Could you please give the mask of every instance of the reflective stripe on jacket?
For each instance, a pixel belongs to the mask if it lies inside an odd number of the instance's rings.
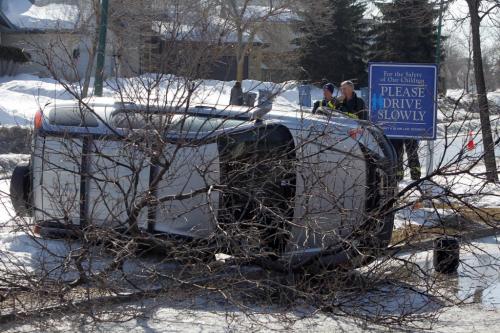
[[[315,112],[316,114],[317,109],[321,107],[327,107],[332,110],[336,110],[337,108],[336,103],[337,105],[337,101],[334,99],[333,99],[329,101],[323,100],[319,100],[314,103],[314,106],[312,111],[314,115]]]

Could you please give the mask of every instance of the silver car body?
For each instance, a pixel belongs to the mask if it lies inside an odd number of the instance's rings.
[[[286,254],[300,258],[310,256],[334,247],[371,221],[370,212],[381,208],[393,197],[394,181],[390,170],[394,162],[394,151],[379,129],[369,124],[335,114],[331,116],[317,115],[301,110],[281,110],[276,107],[255,119],[254,113],[259,112],[245,107],[223,107],[191,107],[187,114],[194,119],[225,119],[209,126],[204,144],[186,145],[177,150],[175,144],[167,146],[162,154],[173,163],[157,188],[156,197],[173,196],[222,183],[223,177],[219,137],[233,135],[237,140],[246,133],[265,133],[270,129],[279,129],[280,135],[288,135],[293,139],[294,153],[294,184],[281,180],[281,186],[293,186],[293,213],[290,217],[291,235],[286,244]],[[127,136],[144,129],[120,128],[112,117],[128,106],[104,103],[92,105],[92,115],[82,115],[77,105],[59,105],[43,114],[41,127],[35,132],[31,162],[33,216],[35,223],[49,225],[53,223],[82,227],[89,224],[105,227],[120,227],[127,219],[127,213],[135,200],[148,193],[148,187],[154,172],[149,156],[115,136],[116,132]],[[140,227],[145,231],[194,238],[209,238],[217,231],[218,215],[221,208],[221,191],[206,191],[180,200],[168,200],[156,206],[143,209],[138,218]],[[389,214],[380,225],[377,236],[385,246],[391,237],[393,216]],[[170,139],[174,142],[183,135],[190,136],[187,131],[172,133]],[[377,195],[377,207],[367,207],[371,195]],[[192,137],[198,138],[203,135],[198,127]],[[137,180],[131,172],[131,166],[139,171]],[[127,193],[136,180],[135,193]],[[80,121],[73,119],[75,111],[80,115]]]

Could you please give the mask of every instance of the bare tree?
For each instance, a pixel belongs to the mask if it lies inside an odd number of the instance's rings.
[[[90,45],[87,46],[88,56],[88,62],[85,71],[83,80],[82,91],[82,96],[87,98],[90,84],[91,77],[93,74],[94,65],[94,61],[96,54],[99,35],[100,9],[100,1],[96,0],[92,0],[90,4],[83,2],[79,2],[79,10],[82,15],[88,15],[82,23],[82,27],[80,32],[84,35],[90,36]]]
[[[467,0],[469,10],[472,42],[474,66],[474,71],[476,83],[478,103],[481,117],[481,127],[485,152],[485,162],[487,170],[487,180],[494,182],[498,182],[498,172],[495,155],[494,144],[491,127],[486,86],[484,75],[484,71],[480,31],[481,21],[490,14],[500,11],[500,4],[496,1],[491,2],[478,0]],[[483,6],[487,8],[483,11]]]
[[[290,0],[273,2],[274,1],[265,2],[259,5],[253,5],[254,1],[246,0],[240,1],[236,0],[218,1],[218,3],[221,9],[222,17],[226,20],[232,32],[236,34],[235,55],[236,56],[237,68],[236,81],[243,81],[245,59],[250,53],[255,44],[258,40],[259,34],[269,22],[279,16],[289,15],[294,8],[295,2]]]

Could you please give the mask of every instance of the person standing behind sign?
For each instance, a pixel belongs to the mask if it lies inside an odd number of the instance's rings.
[[[336,100],[333,96],[334,89],[334,85],[331,83],[326,83],[323,87],[323,91],[324,99],[320,101],[316,101],[314,104],[312,112],[314,115],[320,107],[325,107],[332,110],[335,110],[336,108],[337,101]]]
[[[344,113],[348,116],[354,119],[368,120],[368,113],[365,107],[365,103],[362,99],[358,97],[354,90],[354,83],[351,81],[345,81],[341,83],[341,97],[338,101],[336,107],[338,110]]]
[[[394,147],[397,155],[397,164],[396,177],[399,182],[404,178],[404,164],[403,157],[405,150],[408,158],[408,165],[410,169],[411,180],[416,180],[420,179],[421,175],[421,166],[419,160],[418,151],[419,145],[418,140],[412,139],[390,139],[390,140]]]

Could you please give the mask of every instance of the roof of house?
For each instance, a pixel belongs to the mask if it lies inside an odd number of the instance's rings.
[[[46,1],[39,3],[34,0],[0,0],[0,25],[9,30],[16,31],[22,31],[73,30],[76,28],[80,20],[80,12],[78,6],[74,4],[50,2]]]
[[[234,44],[238,42],[238,40],[236,32],[229,29],[216,20],[212,20],[212,23],[204,26],[184,24],[176,24],[171,22],[153,21],[152,30],[164,38],[181,41],[198,42],[205,42],[215,44]],[[242,38],[242,43],[250,43],[250,33],[244,32]],[[258,36],[254,36],[252,42],[253,45],[259,45],[264,43]]]
[[[248,5],[243,16],[245,20],[250,20],[259,21],[264,19],[268,22],[275,23],[288,23],[300,20],[299,16],[290,9],[286,8],[273,9],[268,6]]]

